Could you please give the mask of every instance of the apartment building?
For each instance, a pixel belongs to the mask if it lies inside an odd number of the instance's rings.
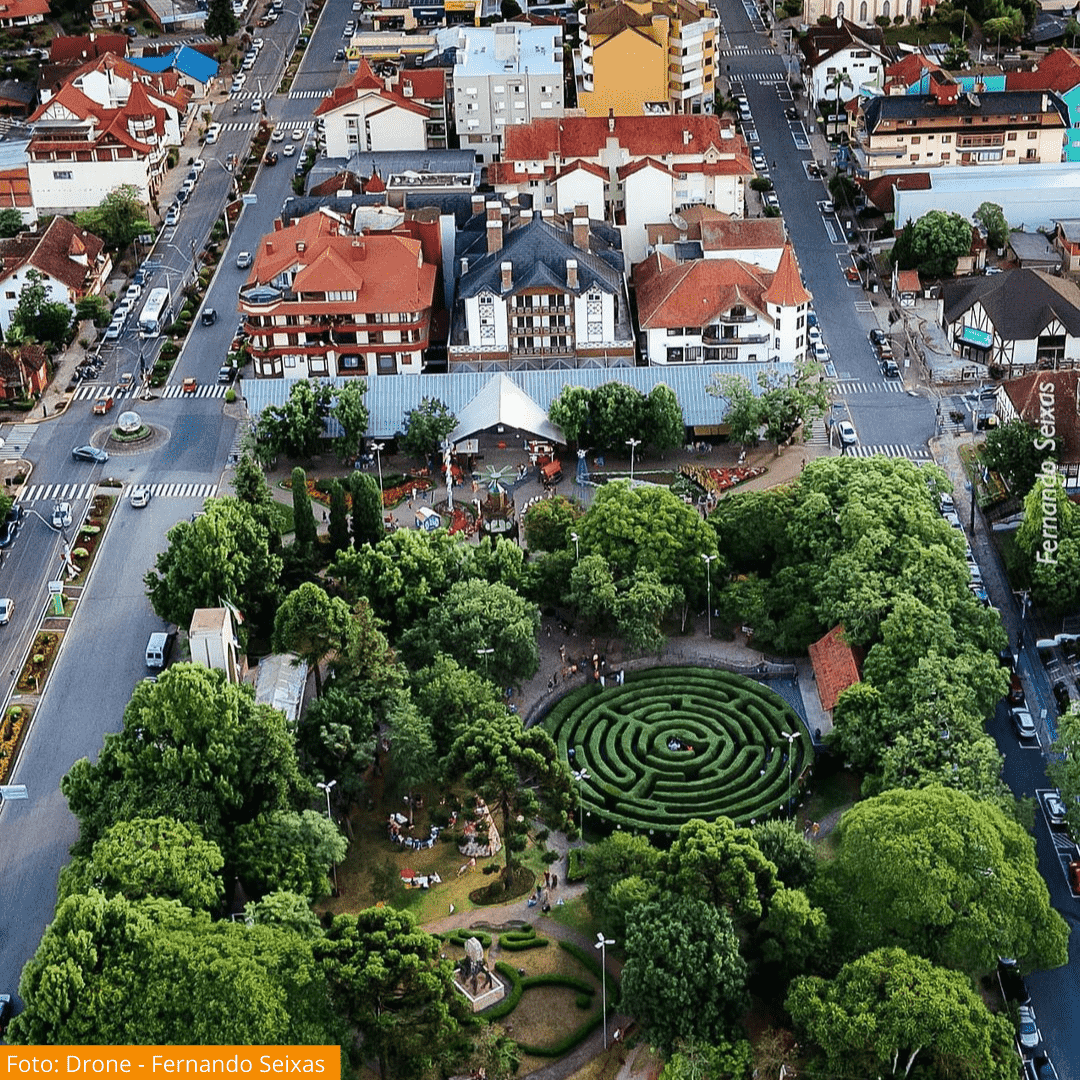
[[[862,28],[838,16],[835,23],[823,26],[812,26],[799,40],[799,47],[802,52],[804,75],[809,94],[815,103],[823,100],[847,102],[857,97],[865,90],[881,89],[888,58],[884,51],[882,31],[876,27]]]
[[[247,281],[240,291],[240,306],[253,357],[256,378],[288,378],[421,373],[423,353],[429,342],[436,267],[424,260],[421,241],[400,234],[356,234],[336,215],[318,210],[286,227],[278,220],[276,231],[262,239]]]
[[[635,360],[635,346],[618,233],[603,223],[589,220],[587,207],[579,206],[571,216],[557,218],[554,212],[526,211],[513,223],[501,202],[486,203],[485,251],[461,257],[448,351],[450,372],[592,367],[633,367]]]
[[[638,116],[654,112],[691,113],[711,112],[713,106],[719,19],[705,0],[596,0],[585,15],[580,48],[574,55],[579,107],[589,116]]]
[[[531,26],[525,23],[500,23],[489,27],[461,29],[458,33],[453,78],[455,124],[461,147],[473,150],[478,162],[490,162],[500,153],[507,129],[542,118],[561,117],[563,113],[563,55],[561,30],[550,26]]]
[[[774,271],[741,260],[726,258],[677,261],[657,251],[635,267],[634,278],[640,327],[645,340],[644,349],[649,365],[791,363],[804,360],[807,349],[806,315],[812,298],[803,285],[793,250],[787,243]]]
[[[865,104],[851,151],[857,172],[869,180],[889,172],[932,169],[943,166],[1037,165],[1061,162],[1069,112],[1054,92],[1014,91],[980,94],[963,92],[954,82],[934,82],[929,95],[879,96]]]

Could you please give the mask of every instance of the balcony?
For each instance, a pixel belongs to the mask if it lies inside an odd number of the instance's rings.
[[[735,337],[718,335],[714,330],[707,329],[702,332],[702,342],[707,345],[716,346],[738,347],[744,345],[756,345],[768,343],[771,339],[771,334],[748,334]]]

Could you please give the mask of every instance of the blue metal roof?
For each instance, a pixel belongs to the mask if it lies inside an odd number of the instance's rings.
[[[217,75],[219,66],[217,61],[185,45],[163,56],[138,58],[129,58],[133,65],[150,72],[162,72],[175,67],[178,71],[200,83],[208,83]]]
[[[623,382],[647,395],[659,382],[670,387],[680,403],[687,426],[696,427],[721,424],[728,405],[725,399],[705,392],[715,375],[743,375],[757,394],[761,392],[756,379],[764,370],[774,371],[781,377],[795,374],[793,363],[768,364],[689,365],[607,369],[593,368],[503,372],[546,412],[565,385],[598,386],[612,381]],[[366,403],[370,411],[369,436],[378,439],[391,438],[400,432],[405,413],[419,407],[424,397],[441,399],[455,415],[459,415],[495,373],[472,373],[374,376],[367,379]],[[286,403],[294,380],[244,378],[241,388],[252,420],[265,408]],[[337,387],[353,380],[337,377],[323,380]]]

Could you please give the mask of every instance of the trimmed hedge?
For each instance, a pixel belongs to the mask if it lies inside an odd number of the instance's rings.
[[[467,939],[474,937],[478,939],[485,950],[490,948],[493,940],[492,935],[479,930],[471,930],[459,928],[440,936],[448,944],[464,948]]]
[[[585,880],[587,873],[587,857],[585,848],[570,848],[568,854],[568,870],[566,878],[568,883],[575,883]]]
[[[548,939],[537,936],[535,928],[529,923],[519,929],[510,931],[500,934],[499,939],[500,948],[511,952],[543,947],[548,944]]]
[[[502,1018],[512,1012],[520,1002],[524,989],[524,981],[512,966],[503,961],[497,961],[495,965],[495,971],[507,981],[510,987],[509,993],[497,1004],[479,1014],[485,1020],[490,1021]]]
[[[571,941],[559,940],[557,945],[573,957],[598,980],[602,980],[604,976],[600,962],[595,956]],[[618,1001],[619,995],[619,980],[608,972],[607,981],[608,1012],[610,1012]]]
[[[589,778],[580,785],[580,795],[589,813],[617,828],[672,835],[690,818],[728,816],[743,825],[783,810],[790,778],[797,778],[812,760],[812,747],[801,721],[788,704],[770,689],[750,679],[726,671],[688,667],[660,667],[627,674],[624,685],[606,688],[587,686],[572,692],[555,705],[544,722],[565,760],[573,747],[576,767],[588,770]],[[796,732],[790,774],[787,759],[789,746],[783,732]]]
[[[518,1045],[522,1052],[539,1057],[559,1057],[571,1050],[587,1038],[602,1022],[602,1013],[598,1011],[590,1017],[577,1029],[556,1042],[546,1046],[540,1046],[519,1042]]]

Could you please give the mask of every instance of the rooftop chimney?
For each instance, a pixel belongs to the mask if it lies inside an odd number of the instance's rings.
[[[501,291],[505,293],[509,292],[512,286],[512,280],[513,264],[509,261],[504,261],[500,264],[501,278]]]
[[[578,264],[576,259],[566,259],[566,271],[567,287],[574,292],[578,289]]]
[[[273,240],[268,238],[265,242],[265,250],[268,255],[272,255],[274,252],[274,244]]]
[[[295,245],[297,253],[301,253],[305,251],[306,247],[306,243],[303,241],[297,241]]]
[[[684,129],[682,134],[684,146],[689,145],[692,140],[691,134],[688,129]]]
[[[615,120],[614,115],[613,108],[609,108],[608,123],[608,127],[609,133],[615,131]]]
[[[471,198],[471,210],[474,215],[478,215],[483,213],[485,208],[485,198],[483,194],[473,194]]]
[[[490,215],[486,223],[487,247],[488,253],[498,252],[502,249],[503,239],[503,229],[501,218],[490,219]]]
[[[587,206],[579,205],[575,209],[572,225],[573,235],[573,243],[576,249],[588,250],[589,244],[589,222]]]
[[[460,275],[463,276],[467,274],[469,266],[469,262],[468,258],[462,257],[460,260]]]

